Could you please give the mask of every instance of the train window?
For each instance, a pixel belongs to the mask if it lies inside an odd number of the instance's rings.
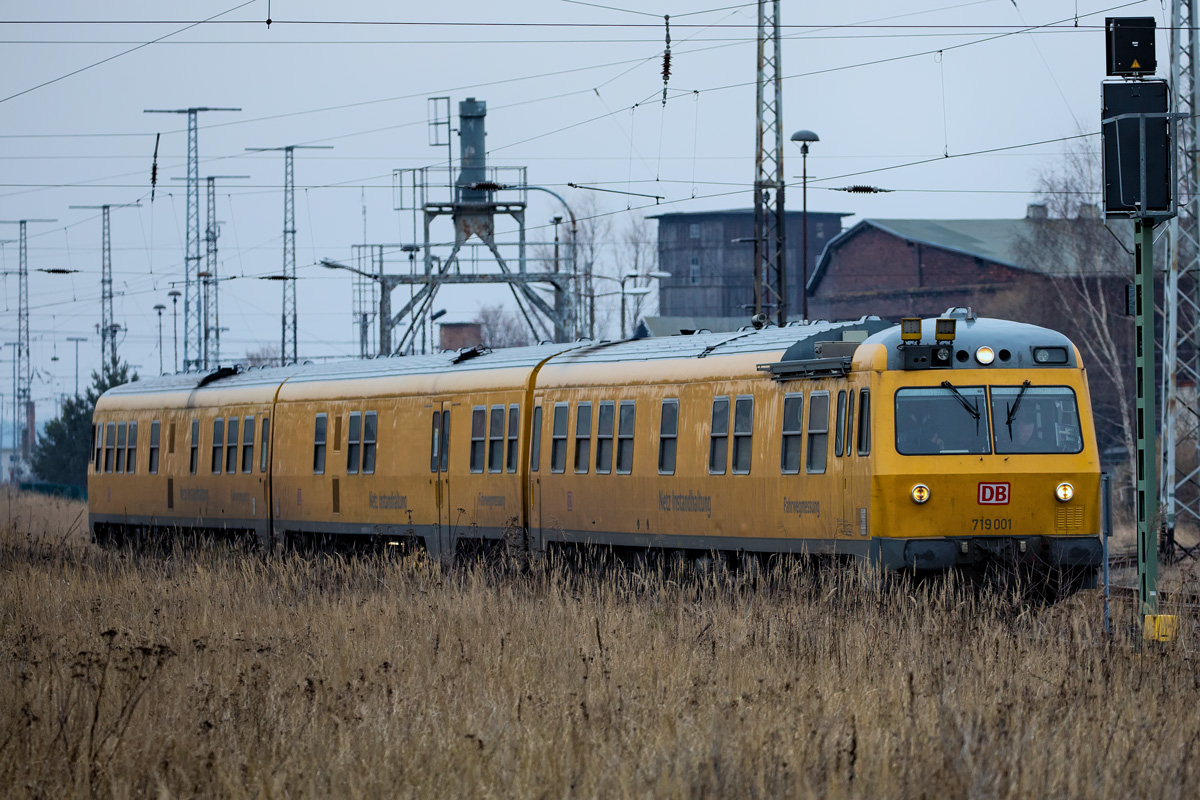
[[[430,472],[434,473],[438,472],[440,449],[441,411],[436,409],[432,413],[430,456]],[[354,446],[353,439],[355,431],[355,415],[351,414],[350,430],[351,440],[350,448]],[[351,471],[349,465],[347,471]]]
[[[510,405],[508,411],[507,451],[506,456],[506,469],[508,473],[515,473],[517,468],[518,450],[519,415],[519,405]]]
[[[93,452],[91,458],[94,471],[98,473],[101,471],[102,444],[101,437],[103,430],[103,426],[98,426],[92,423],[92,434]]]
[[[869,455],[871,446],[870,433],[870,392],[866,389],[861,389],[860,394],[858,416],[858,432],[857,449],[860,456]]]
[[[193,418],[191,426],[190,449],[190,458],[189,465],[191,474],[196,474],[198,466],[198,451],[200,431],[199,420]]]
[[[236,474],[237,470],[238,438],[238,426],[239,419],[235,416],[231,416],[227,422],[227,442],[225,466],[225,470],[226,474]]]
[[[169,423],[167,449],[168,454],[175,454],[176,422]]]
[[[737,397],[735,403],[734,416],[732,472],[736,474],[747,474],[751,471],[752,455],[753,409],[753,397]]]
[[[801,460],[803,432],[803,394],[798,394],[785,395],[783,410],[781,454],[781,472],[785,474],[799,474]]]
[[[846,421],[846,390],[839,390],[837,401],[837,408],[835,428],[835,436],[834,453],[836,457],[842,457],[844,450],[845,425]]]
[[[542,415],[543,417],[542,406],[534,406],[531,431],[530,456],[530,471],[535,472],[539,471],[540,461],[540,448]]]
[[[113,469],[113,459],[116,440],[116,422],[108,422],[105,427],[104,473],[112,473]]]
[[[492,473],[500,473],[503,469],[505,422],[505,408],[502,404],[490,407],[488,451],[488,471]]]
[[[443,411],[442,418],[441,449],[441,456],[440,471],[444,473],[448,471],[448,462],[450,431],[451,413],[450,408]]]
[[[210,470],[212,474],[220,474],[223,461],[224,433],[224,420],[220,418],[216,418],[213,424],[212,451],[211,449]]]
[[[160,421],[156,420],[151,422],[150,439],[148,449],[148,473],[157,475],[159,463],[160,435]]]
[[[126,438],[127,430],[125,421],[117,423],[117,432],[115,456],[115,472],[119,474],[124,473]]]
[[[136,452],[138,423],[132,420],[129,424],[129,429],[126,453],[126,473],[131,474],[136,472]]]
[[[1027,386],[991,386],[991,402],[996,452],[1001,454],[1018,453],[1042,454],[1047,453],[1080,453],[1083,446],[1078,410],[1073,389],[1063,386]]]
[[[361,456],[362,421],[361,412],[351,412],[349,416],[347,436],[347,462],[346,471],[348,475],[358,474],[360,466]],[[431,471],[436,472],[437,462],[438,432],[440,427],[439,412],[434,412],[431,463]]]
[[[470,472],[479,473],[483,471],[484,467],[486,427],[486,407],[474,407],[472,414],[470,463]]]
[[[989,436],[988,411],[983,386],[955,386],[946,381],[939,387],[904,388],[897,390],[895,397],[895,440],[897,452],[904,455],[970,454],[985,454],[991,451]]]
[[[854,423],[855,391],[852,389],[848,391],[847,402],[844,455],[849,456],[852,450]]]
[[[710,449],[709,472],[713,474],[724,474],[726,471],[728,443],[729,401],[728,397],[719,397],[714,399],[712,409],[712,418],[710,436]]]
[[[577,407],[577,415],[575,437],[575,458],[574,469],[576,473],[587,473],[589,469],[592,417],[592,404],[588,402],[580,402]]]
[[[599,404],[597,423],[597,446],[596,469],[597,473],[611,473],[613,451],[615,416],[615,404],[611,401],[604,401]]]
[[[253,473],[253,458],[255,431],[255,421],[253,416],[246,416],[243,421],[242,446],[241,473]]]
[[[324,413],[319,413],[315,415],[314,432],[314,443],[313,470],[314,474],[324,474],[325,468],[327,429],[327,415]]]
[[[567,449],[568,417],[569,410],[567,403],[557,403],[554,408],[554,414],[552,425],[551,468],[552,473],[561,473],[565,471],[565,466]]]
[[[260,457],[260,473],[265,472],[268,464],[268,452],[270,427],[268,418],[264,417],[262,421]]]
[[[621,401],[619,409],[617,440],[617,462],[616,469],[619,474],[630,474],[632,470],[636,407],[634,401]]]
[[[806,472],[816,474],[825,473],[828,452],[829,392],[819,392],[810,395],[809,406],[808,435],[808,448],[806,466]]]
[[[375,470],[376,456],[377,424],[377,412],[369,411],[364,413],[363,424],[363,457],[362,470],[364,474],[373,474]],[[448,421],[449,412],[446,416]]]
[[[678,399],[665,399],[662,403],[660,421],[658,467],[659,474],[674,474],[676,461],[678,425]]]

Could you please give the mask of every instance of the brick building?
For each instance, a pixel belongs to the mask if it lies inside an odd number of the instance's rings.
[[[753,308],[754,209],[662,214],[654,217],[658,222],[658,268],[672,275],[659,283],[659,310],[664,317],[725,317],[748,320]],[[799,313],[803,213],[789,211],[786,216],[786,243],[785,262],[789,281],[790,313]],[[808,265],[811,273],[827,243],[841,233],[843,213],[808,211]]]

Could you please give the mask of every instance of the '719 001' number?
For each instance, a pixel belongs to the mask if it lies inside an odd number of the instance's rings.
[[[974,518],[972,529],[976,531],[1006,531],[1012,529],[1012,522],[1011,518]]]

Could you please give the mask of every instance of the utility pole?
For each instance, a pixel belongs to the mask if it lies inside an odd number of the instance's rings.
[[[179,367],[178,328],[178,300],[181,294],[178,290],[170,290],[167,295],[172,299],[173,313],[173,328],[174,348],[173,371],[178,371]]]
[[[200,291],[198,275],[200,268],[199,186],[198,165],[198,131],[197,116],[199,112],[221,111],[240,112],[240,108],[193,107],[172,110],[147,109],[144,113],[188,114],[187,227],[187,236],[185,254],[185,305],[184,370],[201,367],[203,346],[200,307]]]
[[[15,408],[20,410],[14,413],[15,430],[20,430],[20,449],[22,460],[28,460],[32,450],[35,420],[33,403],[31,395],[32,375],[29,318],[27,231],[27,223],[54,223],[57,219],[24,219],[20,220],[2,220],[0,224],[19,224],[19,293],[18,338],[14,360]],[[22,411],[25,418],[24,425],[20,424],[19,415]]]
[[[754,186],[754,244],[754,314],[768,314],[773,305],[777,324],[786,325],[788,299],[785,260],[786,228],[784,194],[782,114],[780,18],[780,0],[758,0],[758,15],[756,101],[757,113],[756,148],[756,172]]]
[[[75,388],[74,393],[77,398],[79,395],[79,343],[88,341],[86,337],[67,337],[67,340],[75,344]],[[161,311],[160,313],[160,321],[161,319]],[[160,323],[160,331],[161,329],[161,321]]]
[[[114,366],[118,363],[116,335],[122,326],[116,324],[113,311],[113,290],[111,246],[110,212],[111,208],[140,207],[140,202],[131,204],[71,205],[70,209],[101,209],[102,225],[102,269],[101,286],[102,290],[101,307],[102,317],[100,327],[102,364],[106,361]]]
[[[295,245],[294,170],[294,150],[299,149],[332,149],[332,146],[290,145],[282,147],[262,148],[246,148],[247,151],[258,152],[283,151],[285,155],[285,175],[283,253],[283,294],[281,324],[282,329],[281,344],[281,364],[288,363],[289,356],[292,363],[298,363]]]

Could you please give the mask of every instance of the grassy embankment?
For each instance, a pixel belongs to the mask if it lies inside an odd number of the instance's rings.
[[[413,560],[264,559],[215,547],[144,557],[98,550],[86,541],[82,505],[14,495],[0,537],[0,789],[6,797],[128,796],[335,797],[450,796],[1193,797],[1200,787],[1200,667],[1193,653],[1198,631],[1187,620],[1178,646],[1136,654],[1121,629],[1110,644],[1101,633],[1095,592],[1045,610],[1029,611],[940,584],[909,590],[884,586],[861,571],[777,574],[753,592],[727,579],[685,583],[624,571],[606,575],[537,568],[525,574],[475,566],[442,571]]]

